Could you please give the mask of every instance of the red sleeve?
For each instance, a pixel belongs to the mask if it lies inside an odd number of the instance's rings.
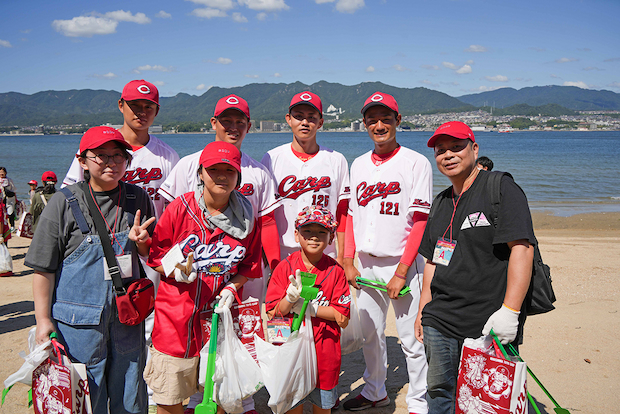
[[[351,296],[350,289],[342,266],[336,265],[334,281],[334,287],[331,300],[330,298],[330,306],[345,317],[350,318],[350,306]]]
[[[346,220],[349,202],[349,199],[342,199],[338,204],[336,213],[336,217],[338,224],[337,232],[345,232],[345,228],[347,225],[347,220]]]
[[[147,265],[151,267],[157,267],[161,265],[161,259],[170,249],[175,244],[174,233],[175,218],[179,217],[178,208],[179,203],[171,204],[163,213],[156,225],[152,235],[152,242],[150,249]]]
[[[255,220],[253,229],[251,233],[248,237],[250,239],[246,249],[246,255],[239,265],[237,273],[242,275],[250,279],[253,279],[262,277],[261,260],[261,229],[258,220]]]
[[[424,232],[428,217],[428,214],[420,212],[415,212],[413,218],[414,222],[406,244],[405,249],[400,261],[403,265],[411,266],[417,255],[418,251]],[[345,256],[346,254],[346,247],[345,249]]]
[[[289,261],[286,259],[279,263],[273,271],[267,289],[265,300],[265,308],[267,312],[273,310],[280,301],[285,295],[289,283],[288,276],[292,273]]]
[[[355,252],[356,248],[353,230],[353,219],[351,215],[347,215],[347,222],[345,232],[345,241],[344,254],[344,258],[355,258]]]
[[[273,271],[280,261],[281,254],[280,249],[280,238],[275,219],[275,212],[270,212],[269,214],[265,215],[260,218],[261,234],[262,247],[266,257],[270,269]]]

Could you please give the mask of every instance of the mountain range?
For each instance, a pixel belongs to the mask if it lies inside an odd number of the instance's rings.
[[[156,120],[157,124],[169,124],[185,122],[208,122],[218,99],[232,93],[239,95],[248,101],[253,121],[268,120],[282,121],[294,94],[306,90],[317,93],[322,99],[325,112],[330,105],[343,111],[341,119],[356,119],[361,116],[359,111],[365,99],[377,90],[393,95],[399,104],[400,112],[404,115],[439,112],[468,111],[484,106],[504,108],[503,113],[510,113],[509,107],[517,105],[517,113],[542,113],[549,109],[556,113],[564,111],[569,114],[576,110],[620,110],[620,94],[604,90],[598,91],[566,86],[531,87],[520,89],[504,88],[488,92],[452,97],[444,93],[425,88],[400,88],[377,82],[367,82],[349,86],[322,81],[309,85],[301,83],[253,84],[230,88],[213,87],[199,96],[181,93],[171,97],[160,97],[161,111]],[[122,119],[117,107],[120,92],[109,90],[86,90],[44,91],[29,95],[14,92],[0,93],[0,126],[51,125],[121,123]]]

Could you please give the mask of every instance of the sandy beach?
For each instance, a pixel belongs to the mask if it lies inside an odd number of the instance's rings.
[[[573,413],[620,413],[620,394],[612,388],[620,382],[620,357],[615,347],[620,330],[620,213],[595,213],[561,217],[534,212],[534,224],[544,260],[551,267],[554,289],[557,297],[556,310],[549,313],[528,318],[525,328],[525,339],[520,351],[529,366],[545,385],[560,405]],[[0,380],[4,380],[23,364],[18,352],[27,352],[27,333],[35,323],[32,295],[32,270],[22,265],[30,240],[14,237],[8,242],[14,263],[14,277],[0,277]],[[400,349],[392,314],[388,323],[388,368],[387,388],[391,403],[388,407],[368,410],[369,413],[407,413],[405,398],[407,387],[407,376],[404,358]],[[342,399],[357,395],[363,386],[364,361],[361,350],[344,357],[339,387]],[[7,396],[0,413],[17,414],[32,412],[27,406],[27,386],[18,383]],[[528,389],[538,402],[541,413],[553,413],[554,405],[533,381],[528,379]],[[256,409],[261,413],[271,413],[266,404],[268,396],[264,388],[256,396]],[[303,412],[310,413],[312,408],[308,404]]]

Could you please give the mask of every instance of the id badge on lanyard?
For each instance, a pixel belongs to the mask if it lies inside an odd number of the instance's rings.
[[[116,256],[122,279],[131,278],[132,276],[132,254],[126,254],[124,255]],[[108,266],[104,256],[102,259],[104,270],[104,280],[111,280],[111,275],[110,277]]]
[[[456,240],[453,240],[441,237],[437,242],[434,250],[432,262],[441,265],[448,266],[454,252],[457,243]]]

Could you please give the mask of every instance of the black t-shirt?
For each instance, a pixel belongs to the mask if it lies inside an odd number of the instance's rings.
[[[507,243],[515,240],[526,239],[534,245],[535,241],[530,212],[525,194],[509,176],[503,176],[501,182],[501,201],[498,216],[498,228],[492,224],[490,196],[487,192],[488,173],[481,170],[471,187],[463,193],[457,205],[452,227],[452,239],[458,242],[448,266],[437,264],[431,286],[432,300],[423,308],[421,324],[433,327],[446,336],[459,339],[480,337],[483,327],[490,315],[500,308],[504,299],[507,281],[507,269],[510,252]],[[447,231],[458,196],[454,197],[451,186],[438,195],[433,203],[434,213],[429,217],[419,251],[426,258],[432,260],[438,237],[450,238],[450,230]]]

